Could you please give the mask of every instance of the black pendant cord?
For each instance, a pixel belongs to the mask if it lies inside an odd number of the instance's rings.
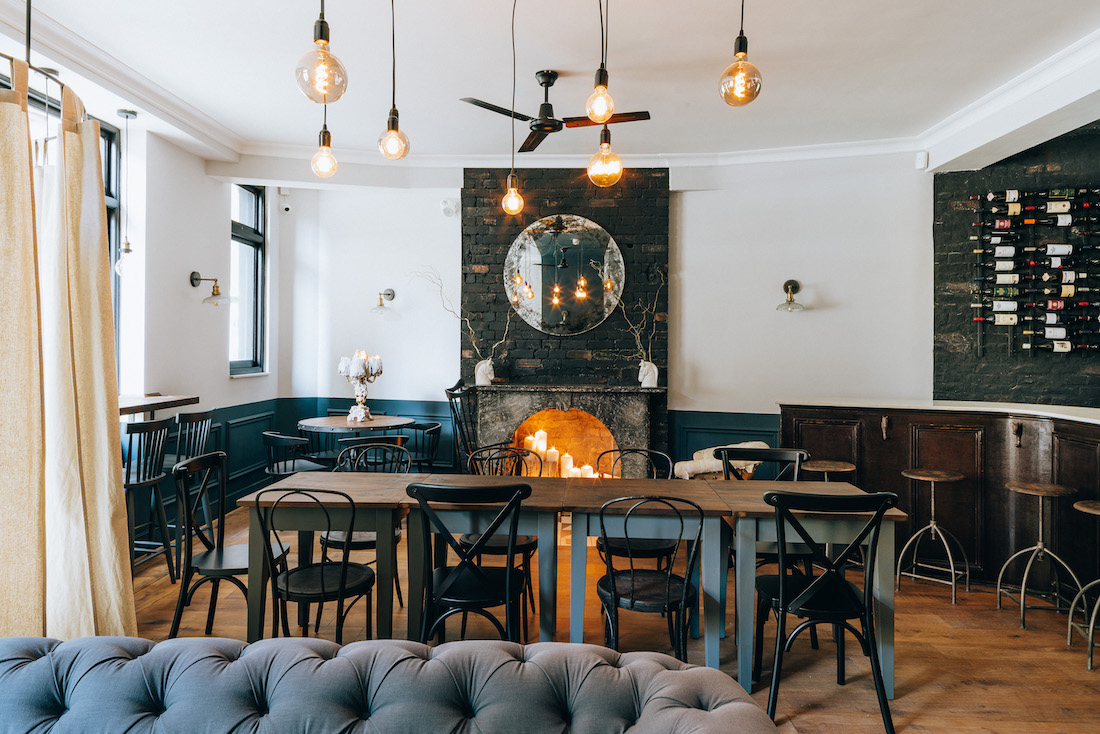
[[[516,56],[515,33],[515,17],[518,0],[513,0],[513,5],[511,21],[511,37],[513,74],[512,85],[512,98],[511,109],[515,111],[516,79]],[[511,139],[511,144],[510,148],[511,156],[510,177],[514,176],[515,142],[515,118],[510,115]]]
[[[324,20],[325,13],[324,8],[325,4],[324,0],[320,0],[320,12],[319,19]]]
[[[26,5],[25,36],[25,44],[26,62],[29,66],[31,63],[31,41],[32,19],[32,0],[27,0]]]
[[[607,57],[606,44],[607,36],[605,24],[605,12],[604,8],[605,0],[598,0],[600,23],[601,57],[601,67],[606,66],[606,55]]]
[[[395,13],[394,0],[391,0],[391,44],[392,72],[391,87],[392,91],[391,108],[396,109],[396,53],[395,30]]]
[[[744,12],[745,0],[742,0],[741,15],[740,30],[739,34],[744,35],[743,27],[744,25]]]

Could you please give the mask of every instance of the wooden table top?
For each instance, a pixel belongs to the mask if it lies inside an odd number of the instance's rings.
[[[144,396],[119,395],[119,415],[131,415],[199,403],[200,399],[198,396],[170,395]]]
[[[901,471],[902,475],[908,478],[917,480],[935,482],[949,482],[958,481],[964,478],[963,474],[952,471],[928,469],[908,469]]]
[[[566,492],[566,479],[545,477],[499,476],[489,476],[454,474],[431,474],[423,483],[457,487],[490,486],[513,484],[529,484],[532,488],[532,495],[522,502],[526,510],[556,512],[561,511]],[[415,502],[410,497],[409,502]]]
[[[410,425],[416,421],[412,418],[397,416],[376,416],[371,420],[362,422],[348,421],[346,416],[340,415],[336,416],[327,416],[304,419],[298,422],[298,429],[303,430],[321,432],[354,432],[395,429]]]
[[[1100,515],[1100,500],[1083,500],[1074,503],[1073,507],[1077,510],[1089,514],[1096,515]]]
[[[1077,493],[1077,489],[1049,483],[1031,482],[1020,482],[1014,481],[1009,482],[1005,485],[1010,491],[1042,497],[1056,497],[1072,495]]]
[[[349,495],[358,507],[391,508],[406,506],[414,501],[406,495],[405,488],[409,483],[427,481],[429,474],[400,474],[369,472],[336,472],[315,471],[311,472],[299,472],[276,482],[261,491],[273,489],[330,490],[340,491]],[[258,491],[237,500],[238,505],[249,506],[270,506],[279,495],[275,494],[267,495],[261,504],[257,502]],[[279,506],[309,506],[309,501],[287,501]]]
[[[805,471],[824,473],[828,472],[839,473],[843,473],[855,471],[855,465],[849,462],[829,460],[811,460],[801,463],[801,469]]]
[[[763,501],[763,493],[770,491],[791,492],[805,494],[862,495],[866,492],[847,482],[801,481],[746,481],[704,480],[729,507],[733,515],[739,517],[773,517],[776,509]],[[887,520],[898,522],[907,519],[906,513],[896,507],[887,511],[883,517]],[[854,516],[865,517],[865,514],[858,513]],[[795,512],[794,515],[812,514]]]
[[[706,482],[699,480],[665,479],[645,479],[571,478],[566,480],[564,507],[567,511],[597,513],[605,502],[621,497],[640,495],[659,495],[676,497],[691,500],[701,507],[706,517],[731,515],[730,509]]]

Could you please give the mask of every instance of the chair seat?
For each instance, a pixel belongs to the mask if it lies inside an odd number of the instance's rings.
[[[346,543],[347,532],[343,531],[327,531],[320,534],[322,546],[330,546],[334,548],[342,549],[346,545],[348,550],[371,550],[377,547],[377,531],[353,531],[350,544]],[[393,533],[395,541],[401,538],[401,526],[395,526]]]
[[[217,576],[245,575],[248,570],[248,544],[237,544],[213,550],[209,550],[194,554],[191,561],[191,565],[200,575]],[[272,554],[277,560],[281,559],[289,550],[285,545],[281,545],[271,542]]]
[[[438,567],[433,570],[433,587],[436,591],[438,602],[449,606],[460,607],[482,608],[503,605],[506,601],[505,590],[509,572],[512,576],[511,585],[514,597],[520,597],[524,587],[524,575],[521,569],[511,568],[481,567],[481,571],[488,582],[484,582],[467,569],[462,570],[444,592],[440,587],[452,571],[454,567]]]
[[[341,564],[337,563],[303,565],[280,574],[275,583],[281,595],[290,601],[310,603],[337,599],[340,584]],[[376,573],[366,564],[348,563],[347,567],[346,596],[356,596],[364,594],[374,587]]]
[[[796,606],[790,605],[787,611],[800,617],[818,619],[826,622],[856,619],[863,616],[863,590],[848,581],[835,578],[830,582],[825,582],[809,597]],[[756,576],[756,587],[761,596],[771,601],[777,600],[779,596],[781,576],[773,575]],[[800,575],[788,575],[787,580],[787,599],[789,606],[815,579]]]
[[[506,555],[508,540],[507,535],[493,535],[482,547],[481,552],[485,555]],[[537,536],[517,535],[515,543],[515,553],[528,553],[537,551]],[[462,534],[459,539],[459,543],[465,548],[472,547],[481,536],[476,534]]]
[[[607,538],[607,546],[611,549],[611,553],[617,556],[650,559],[661,558],[671,555],[677,548],[679,540],[662,539],[632,538],[629,542],[629,555],[628,551],[628,541],[624,538]],[[596,547],[601,553],[605,550],[602,538],[597,538]]]
[[[615,584],[618,595],[618,607],[634,611],[653,613],[669,610],[679,610],[686,580],[677,575],[655,570],[635,570],[633,574],[628,571],[615,572]],[[598,580],[596,585],[597,593],[602,602],[606,604],[611,602],[612,596],[609,577],[605,575]],[[686,606],[691,607],[697,603],[697,591],[694,585],[687,584]]]

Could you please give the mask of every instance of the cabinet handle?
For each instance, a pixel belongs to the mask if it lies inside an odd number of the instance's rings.
[[[1020,448],[1022,444],[1023,423],[1014,420],[1011,425],[1011,430],[1016,439],[1015,446],[1016,448]]]
[[[882,437],[883,441],[888,440],[888,432],[890,421],[890,417],[886,415],[882,416],[880,421]]]

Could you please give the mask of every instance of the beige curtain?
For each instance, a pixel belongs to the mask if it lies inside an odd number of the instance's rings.
[[[46,635],[63,639],[87,635],[134,635],[136,630],[122,482],[107,241],[98,122],[85,122],[82,103],[67,87],[62,94],[62,120],[52,156],[43,156],[32,180],[30,142],[25,103],[26,67],[13,63],[14,92],[0,102],[0,169],[3,173],[3,255],[6,272],[17,276],[17,293],[4,293],[0,318],[20,328],[0,334],[5,364],[0,380],[0,407],[21,423],[19,432],[8,431],[8,414],[2,415],[5,436],[20,436],[0,449],[0,472],[13,478],[18,471],[26,478],[0,487],[0,589],[25,588],[28,594],[0,594],[0,635]]]

